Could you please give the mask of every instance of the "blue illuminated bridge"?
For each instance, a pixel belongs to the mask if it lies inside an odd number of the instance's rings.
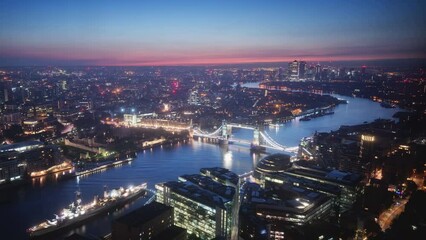
[[[298,151],[298,147],[290,147],[284,146],[278,143],[264,131],[263,126],[255,126],[242,124],[230,123],[225,122],[227,121],[222,121],[222,125],[217,129],[213,132],[205,132],[200,129],[195,128],[193,131],[193,136],[217,141],[225,144],[234,142],[236,143],[245,144],[257,147],[262,147],[275,150],[295,153]],[[253,130],[253,137],[252,141],[247,140],[243,139],[239,139],[232,137],[232,128],[239,128]]]

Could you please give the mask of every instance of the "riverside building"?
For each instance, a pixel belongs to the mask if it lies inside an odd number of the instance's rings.
[[[299,161],[291,163],[289,158],[287,155],[279,154],[274,154],[266,157],[259,162],[254,172],[254,176],[257,182],[264,187],[279,186],[286,184],[291,184],[294,186],[326,195],[334,199],[334,209],[336,214],[347,211],[353,204],[356,200],[357,195],[361,192],[360,183],[362,179],[360,175],[348,172],[345,172],[333,169],[322,168],[317,166],[311,162],[307,161]]]
[[[235,193],[235,188],[218,183],[208,177],[196,174],[191,175],[184,175],[179,177],[179,181],[171,181],[164,183],[156,184],[157,197],[156,201],[175,208],[174,217],[174,221],[177,226],[187,229],[188,234],[194,234],[202,239],[212,239],[216,237],[223,237],[225,238],[230,237],[233,200]]]
[[[300,226],[315,221],[313,220],[328,218],[331,212],[333,204],[332,199],[324,194],[297,187],[290,184],[285,184],[273,189],[271,188],[265,189],[254,186],[246,186],[244,193],[243,202],[240,211],[240,237],[247,239],[283,239],[286,231],[293,226]],[[257,185],[252,183],[251,185]]]

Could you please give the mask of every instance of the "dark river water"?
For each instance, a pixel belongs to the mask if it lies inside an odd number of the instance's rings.
[[[114,188],[147,182],[149,187],[153,190],[156,183],[172,180],[183,174],[198,173],[200,168],[217,166],[227,168],[239,174],[250,171],[256,163],[262,156],[251,154],[247,146],[230,145],[226,148],[203,142],[194,141],[190,143],[180,143],[172,146],[160,147],[139,153],[136,159],[129,164],[86,176],[57,182],[43,183],[36,183],[22,187],[18,191],[0,192],[0,239],[27,239],[26,229],[46,219],[53,218],[53,214],[57,213],[75,199],[75,192],[79,190],[82,194],[83,203],[91,201],[96,194],[101,195],[105,184],[110,188]],[[310,136],[316,131],[322,132],[336,130],[342,125],[353,125],[372,121],[378,118],[384,118],[391,119],[393,114],[399,110],[382,108],[379,104],[366,99],[353,98],[336,95],[334,96],[348,100],[348,104],[342,104],[334,109],[335,114],[321,117],[303,122],[296,119],[278,127],[265,127],[265,129],[274,140],[284,146],[297,146],[301,138]],[[145,199],[140,199],[127,205],[120,211],[105,215],[87,223],[73,231],[97,236],[107,234],[110,230],[110,222],[114,217],[143,205]],[[237,129],[233,132],[234,137],[249,140],[253,137],[253,132],[249,130]]]

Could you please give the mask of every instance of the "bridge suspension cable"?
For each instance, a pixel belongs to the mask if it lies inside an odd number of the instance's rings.
[[[203,132],[202,130],[198,129],[194,130],[194,134],[197,135],[209,137],[213,136],[217,136],[221,131],[222,130],[222,126],[220,127],[213,132],[209,133]]]
[[[274,140],[265,132],[260,132],[260,134],[266,142],[267,143],[273,147],[280,150],[285,150],[285,147],[281,145]]]
[[[298,148],[298,146],[294,147],[287,147],[280,144],[273,139],[267,132],[263,131],[259,131],[260,137],[265,141],[265,145],[261,145],[264,147],[276,149],[281,151],[296,152],[297,152]],[[194,136],[205,137],[212,137],[220,139],[222,136],[221,131],[223,130],[223,126],[220,126],[219,128],[214,131],[209,133],[205,132],[200,129],[194,129]],[[256,128],[248,125],[238,124],[231,124],[233,123],[226,125],[230,127],[241,128],[250,129],[254,130]],[[250,144],[252,142],[239,139],[230,138],[229,141],[235,142],[242,143]]]

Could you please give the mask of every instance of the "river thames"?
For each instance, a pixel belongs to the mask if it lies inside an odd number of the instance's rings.
[[[195,141],[188,143],[181,143],[170,146],[165,146],[139,152],[137,158],[130,163],[101,172],[82,177],[51,183],[35,183],[7,193],[2,193],[0,200],[0,210],[1,214],[0,225],[2,239],[28,239],[26,229],[46,219],[50,219],[64,207],[68,206],[75,198],[75,192],[79,190],[82,194],[83,203],[91,201],[96,194],[101,195],[105,184],[109,189],[124,186],[135,185],[144,182],[148,183],[149,188],[153,189],[156,183],[172,180],[183,174],[198,173],[201,167],[225,167],[239,174],[252,170],[254,165],[262,156],[251,154],[247,146],[230,145],[226,147]],[[349,104],[341,104],[334,109],[335,114],[321,117],[306,121],[293,120],[278,127],[265,127],[266,132],[277,142],[288,147],[297,146],[301,138],[311,136],[315,131],[326,132],[337,129],[342,125],[353,125],[372,121],[378,118],[391,119],[393,114],[399,110],[382,108],[379,103],[364,99],[333,95],[346,100]],[[119,214],[134,209],[144,203],[139,200],[125,206],[122,211],[103,216],[74,230],[80,233],[98,236],[106,234],[110,231],[109,221]],[[240,129],[233,132],[234,137],[249,140],[253,137],[253,131]]]

